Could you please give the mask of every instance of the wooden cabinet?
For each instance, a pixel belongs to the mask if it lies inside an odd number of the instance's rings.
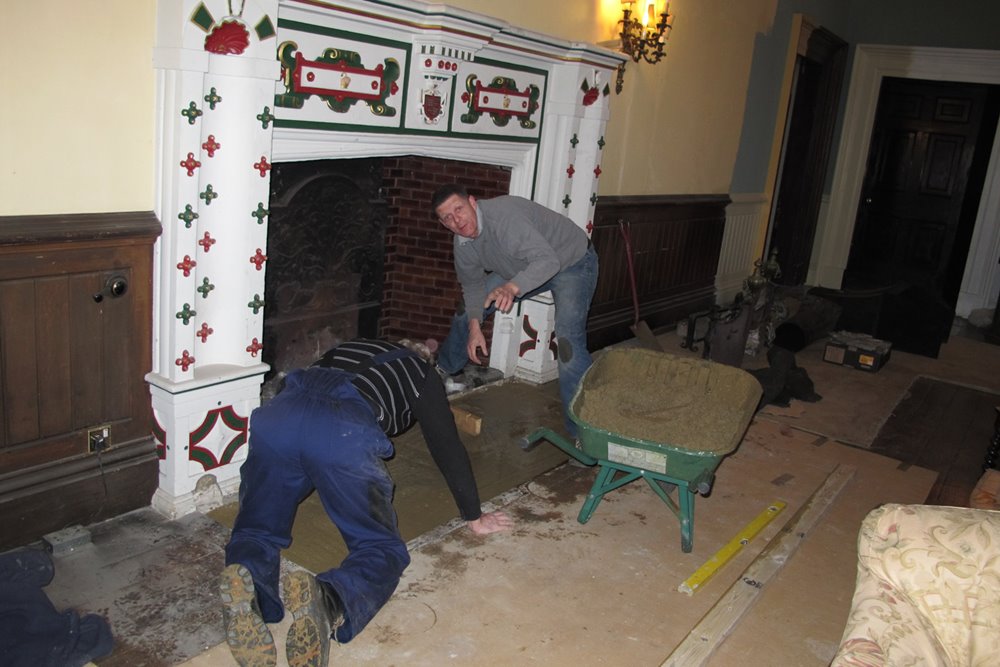
[[[144,378],[151,364],[153,244],[161,228],[154,215],[148,212],[57,216],[0,217],[0,488],[0,549],[24,544],[69,525],[86,524],[148,504],[157,484],[157,460],[151,433],[150,399]],[[96,443],[91,433],[104,434],[106,428],[108,440]]]

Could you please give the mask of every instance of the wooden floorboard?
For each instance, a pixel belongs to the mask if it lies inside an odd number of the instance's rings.
[[[1000,405],[1000,395],[919,376],[882,428],[872,446],[872,450],[901,461],[901,465],[914,465],[937,471],[939,476],[927,499],[927,504],[967,506],[971,491],[982,473],[984,458],[993,433],[997,405]]]

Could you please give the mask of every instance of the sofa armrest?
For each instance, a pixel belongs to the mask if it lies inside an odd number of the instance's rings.
[[[850,614],[834,665],[928,664],[933,665],[990,665],[1000,650],[1000,512],[935,506],[889,504],[872,511],[863,522],[858,541],[858,577]]]

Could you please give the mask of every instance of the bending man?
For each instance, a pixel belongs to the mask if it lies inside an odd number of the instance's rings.
[[[439,189],[432,197],[432,207],[442,225],[454,233],[454,264],[463,292],[464,309],[455,316],[448,336],[439,350],[438,365],[449,374],[459,373],[467,362],[482,363],[478,356],[489,354],[480,323],[496,309],[507,314],[517,300],[550,290],[554,301],[560,393],[567,431],[575,436],[575,426],[568,417],[568,406],[584,373],[592,362],[586,343],[586,323],[598,276],[598,258],[585,232],[570,219],[543,206],[520,197],[504,196],[479,201],[459,185],[450,185]]]
[[[399,435],[419,420],[427,445],[471,531],[482,535],[510,528],[512,520],[502,512],[481,513],[478,493],[466,450],[460,440],[441,380],[428,362],[402,345],[373,340],[354,340],[332,349],[310,368],[289,373],[281,393],[251,414],[249,454],[241,469],[240,508],[226,552],[226,564],[220,582],[228,644],[239,665],[276,665],[276,648],[266,624],[281,621],[285,610],[278,592],[280,550],[290,546],[292,525],[298,504],[315,489],[323,507],[344,538],[349,553],[340,566],[314,576],[304,571],[291,572],[282,580],[288,611],[294,616],[286,641],[288,663],[293,667],[327,665],[330,638],[346,643],[359,633],[389,599],[410,559],[398,529],[392,502],[393,484],[383,460],[393,455],[393,446],[387,436]]]

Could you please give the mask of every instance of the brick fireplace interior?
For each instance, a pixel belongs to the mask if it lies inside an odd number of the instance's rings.
[[[452,264],[452,234],[437,222],[429,208],[431,194],[442,185],[456,182],[465,184],[471,194],[483,198],[509,193],[511,172],[508,168],[439,158],[406,156],[377,158],[325,160],[277,163],[272,173],[266,273],[263,361],[271,365],[261,392],[265,399],[273,395],[284,373],[312,362],[330,347],[355,336],[444,340],[461,293]]]

